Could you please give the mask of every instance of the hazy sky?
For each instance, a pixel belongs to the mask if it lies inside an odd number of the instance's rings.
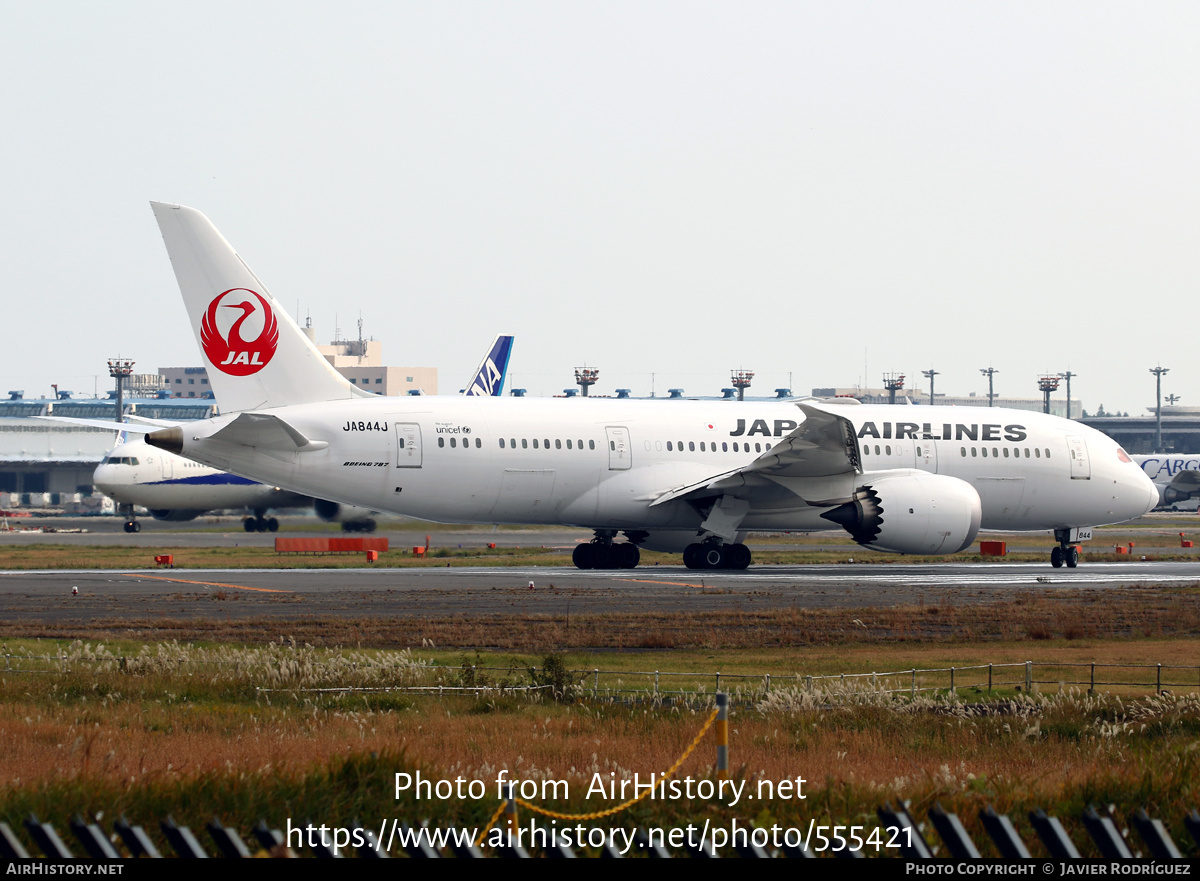
[[[878,387],[881,373],[937,369],[939,392],[987,392],[978,368],[995,365],[998,393],[1035,397],[1039,372],[1076,371],[1073,392],[1088,406],[1139,412],[1153,401],[1152,365],[1169,366],[1163,389],[1200,406],[1191,301],[1199,274],[1200,5],[1181,3],[259,3],[1,3],[0,246],[5,285],[0,390],[108,389],[105,358],[122,353],[144,370],[198,364],[200,357],[148,201],[176,201],[205,211],[287,309],[311,315],[322,343],[362,318],[390,364],[438,366],[444,393],[460,387],[496,331],[516,333],[512,377],[533,394],[560,393],[581,363],[601,369],[597,394],[623,387],[716,394],[737,366],[758,371],[753,392],[863,383]]]

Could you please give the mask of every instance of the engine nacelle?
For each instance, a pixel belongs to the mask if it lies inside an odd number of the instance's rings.
[[[907,554],[931,555],[956,553],[966,548],[974,541],[981,523],[981,501],[975,488],[961,479],[910,469],[877,474],[866,474],[850,500],[820,515],[841,526],[862,546],[878,550]]]
[[[192,520],[207,512],[203,510],[175,509],[149,509],[149,512],[154,519],[162,521],[175,522],[184,522]]]
[[[344,532],[375,532],[376,522],[373,517],[374,512],[362,507],[347,505],[327,500],[315,499],[313,505],[315,513],[322,521],[341,523]]]

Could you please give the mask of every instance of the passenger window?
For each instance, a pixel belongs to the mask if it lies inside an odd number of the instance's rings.
[[[983,448],[982,449],[982,456],[986,458],[988,456],[988,452],[986,447],[985,447]]]
[[[499,448],[504,449],[506,445],[505,440],[504,438],[499,438]]]
[[[522,438],[521,443],[521,445],[523,449],[527,449],[528,447],[528,440],[524,438]]]
[[[566,443],[569,450],[573,448],[572,445],[572,441],[571,439],[567,439]]]
[[[667,450],[669,451],[673,451],[673,442],[669,441],[667,441]]]
[[[1009,448],[1004,448],[1004,457],[1009,458],[1010,454]]]
[[[1048,447],[1045,451],[1045,456],[1048,460],[1050,457],[1050,450]]]
[[[534,438],[533,441],[533,448],[535,449],[539,449],[539,443],[538,439]]]
[[[1025,448],[1024,450],[1024,454],[1025,458],[1029,458],[1030,456],[1030,452],[1029,448]]]
[[[886,445],[885,447],[885,451],[888,456],[892,455],[892,450],[891,445]]]
[[[727,442],[722,442],[722,449],[723,453],[728,451],[728,446]]]
[[[695,451],[695,443],[693,442],[688,442],[688,447],[689,451]]]
[[[919,458],[922,454],[921,449],[918,445],[915,449],[915,455]]]
[[[704,452],[706,449],[705,442],[701,440],[700,445],[700,451]]]
[[[966,457],[967,454],[965,446],[964,446],[960,448],[962,457]]]
[[[588,443],[589,450],[594,450],[595,448],[595,444],[594,440],[589,440]]]
[[[549,439],[544,439],[544,448],[548,450],[549,448],[550,450],[550,443]]]
[[[400,449],[404,449],[405,445],[405,440],[403,437],[399,438],[399,443],[398,445]]]
[[[756,442],[755,445],[755,451],[757,452],[761,452],[761,444]]]
[[[482,443],[481,439],[477,437],[475,440],[475,445],[478,450],[482,447]]]
[[[973,457],[977,457],[977,448],[973,447],[971,449],[971,456]]]
[[[577,442],[578,447],[581,451],[584,447],[584,443],[582,439],[579,439]]]
[[[615,442],[611,440],[610,441],[610,451],[615,451]]]
[[[999,452],[998,448],[994,448],[993,447],[992,452],[994,458],[998,458],[999,456]]]
[[[555,439],[555,448],[557,449],[561,449],[562,447],[562,443],[560,439]]]
[[[863,447],[863,454],[865,455],[869,455],[870,453],[870,449],[869,445],[864,444]]]
[[[874,450],[876,455],[881,455],[880,446],[881,445],[875,445]]]
[[[445,445],[445,438],[440,436],[438,438],[438,444],[439,448],[443,448]]]
[[[765,451],[770,451],[770,450],[772,446],[770,443],[765,443],[767,444],[764,444]]]
[[[1035,448],[1034,453],[1036,458],[1040,458],[1041,456],[1041,452],[1039,448]]]

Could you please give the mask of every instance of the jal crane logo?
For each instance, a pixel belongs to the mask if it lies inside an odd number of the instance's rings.
[[[267,300],[255,291],[236,287],[221,293],[211,301],[202,320],[201,331],[202,347],[210,363],[224,373],[235,376],[247,376],[256,373],[269,363],[276,351],[279,334],[277,320]]]

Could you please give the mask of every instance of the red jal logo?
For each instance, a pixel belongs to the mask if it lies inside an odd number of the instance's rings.
[[[224,373],[235,376],[246,376],[256,373],[269,363],[277,348],[279,334],[277,321],[267,300],[259,294],[249,289],[237,288],[225,291],[212,300],[203,318],[201,328],[201,341],[204,352],[211,364]]]

